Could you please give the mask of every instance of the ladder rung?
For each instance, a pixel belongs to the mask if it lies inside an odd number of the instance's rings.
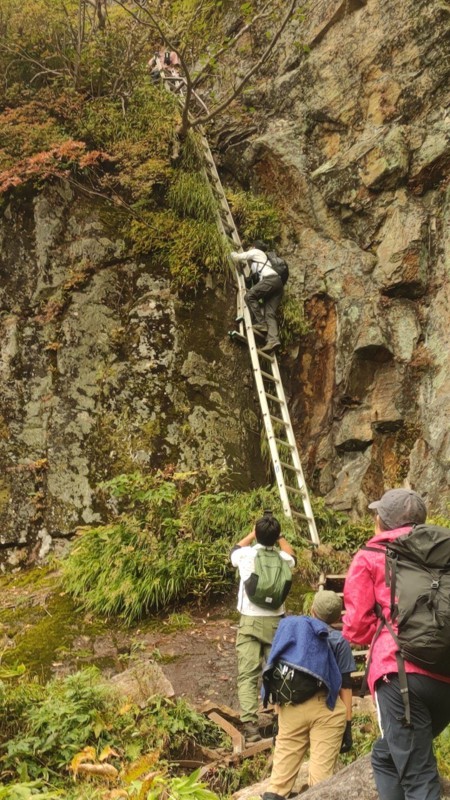
[[[267,392],[265,394],[267,398],[280,404],[284,404],[285,403],[284,399],[280,399],[280,398],[271,394]]]
[[[274,361],[275,357],[273,353],[267,353],[262,350],[257,348],[258,355],[272,362]]]
[[[275,441],[279,444],[287,447],[291,449],[291,450],[295,450],[295,446],[289,443],[288,441],[282,440],[276,437],[274,437]]]
[[[263,378],[268,379],[274,382],[275,383],[279,383],[278,378],[262,370],[260,370],[260,373]]]
[[[222,224],[226,232],[231,233],[235,231],[235,228],[231,224],[227,222],[222,220]]]
[[[239,332],[239,331],[234,330],[229,332],[229,335],[233,340],[236,339],[242,342],[247,342],[247,337]]]
[[[309,522],[312,519],[309,517],[305,514],[297,511],[293,509],[291,509],[291,513],[295,516],[296,516],[304,520]]]
[[[229,214],[225,213],[224,213],[220,215],[220,217],[224,226],[229,228],[230,230],[235,231],[235,227],[234,223],[230,218]]]
[[[286,469],[293,471],[297,473],[300,473],[300,470],[296,467],[280,460],[280,464]]]
[[[286,490],[292,492],[296,494],[298,494],[303,498],[307,497],[306,496],[305,491],[295,487],[290,486],[286,484]]]
[[[269,415],[271,420],[281,424],[284,426],[287,426],[287,424],[284,420],[280,418],[275,416]]]

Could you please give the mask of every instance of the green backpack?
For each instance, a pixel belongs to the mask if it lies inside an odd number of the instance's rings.
[[[292,583],[292,572],[286,560],[282,559],[278,551],[272,548],[258,548],[255,555],[254,571],[244,583],[245,590],[250,601],[261,608],[278,610],[284,602],[290,590]]]

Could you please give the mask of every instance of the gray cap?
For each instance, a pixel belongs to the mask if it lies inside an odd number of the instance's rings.
[[[340,620],[342,609],[342,601],[339,595],[333,591],[327,590],[320,590],[315,595],[312,608],[317,618],[329,624],[332,624]]]
[[[409,525],[420,524],[425,523],[427,512],[427,508],[422,498],[415,491],[404,489],[393,489],[388,491],[382,496],[380,500],[373,502],[369,505],[369,509],[375,509],[377,512],[384,526],[388,530],[392,530]]]

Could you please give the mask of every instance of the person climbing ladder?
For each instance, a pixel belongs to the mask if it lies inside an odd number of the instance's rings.
[[[267,336],[267,340],[261,351],[269,353],[280,346],[276,313],[283,295],[284,288],[283,281],[279,273],[274,269],[266,252],[268,246],[260,240],[255,240],[249,250],[240,253],[233,251],[230,258],[241,264],[248,262],[250,267],[250,277],[244,276],[248,290],[243,298],[250,312],[255,333],[263,337]]]

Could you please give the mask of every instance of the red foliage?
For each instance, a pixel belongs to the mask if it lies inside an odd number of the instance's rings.
[[[108,154],[100,151],[93,151],[86,153],[86,146],[84,142],[72,140],[67,140],[46,151],[41,152],[17,162],[14,166],[0,172],[0,194],[31,180],[40,180],[55,176],[61,176],[75,165],[82,169],[91,166],[103,160],[111,159]]]

